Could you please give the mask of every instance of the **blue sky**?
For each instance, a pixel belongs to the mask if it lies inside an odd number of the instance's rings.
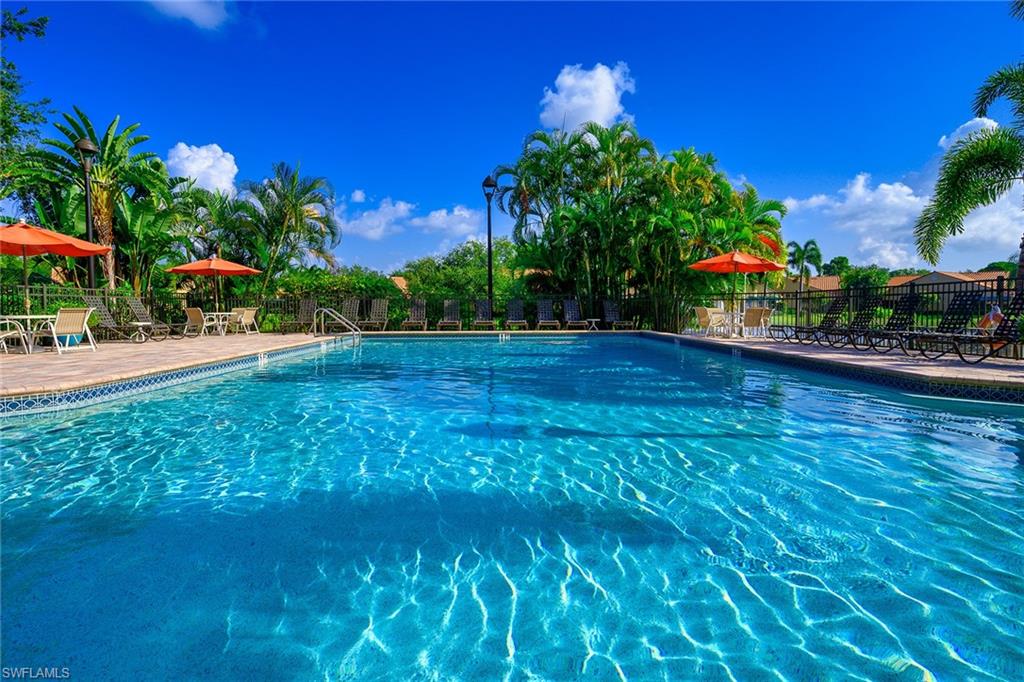
[[[933,3],[428,4],[166,2],[28,3],[32,13],[51,16],[47,38],[3,47],[31,83],[28,96],[49,96],[59,111],[80,105],[98,126],[118,114],[152,137],[148,147],[169,161],[172,170],[196,176],[204,185],[226,187],[265,176],[274,161],[300,162],[305,173],[328,176],[338,194],[345,237],[337,251],[342,261],[390,270],[410,258],[437,252],[485,232],[480,181],[498,163],[514,160],[525,134],[542,126],[594,117],[605,123],[629,116],[662,153],[688,146],[714,153],[731,178],[753,182],[764,195],[787,200],[794,209],[783,225],[786,239],[817,238],[825,253],[893,267],[916,265],[910,230],[931,189],[942,147],[961,132],[1010,120],[1005,109],[996,109],[991,120],[973,121],[969,106],[977,86],[992,70],[1021,58],[1024,24],[1010,19],[1007,2]],[[941,267],[976,269],[1013,252],[1024,226],[1019,186],[1009,198],[970,217],[966,236],[949,242]],[[510,221],[496,212],[496,232],[508,233]]]

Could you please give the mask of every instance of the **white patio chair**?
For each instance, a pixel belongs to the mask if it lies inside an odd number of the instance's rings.
[[[56,350],[60,355],[74,347],[84,347],[83,340],[87,341],[90,349],[95,352],[96,348],[94,339],[88,326],[89,318],[95,308],[61,308],[54,319],[41,322],[33,332],[32,346],[36,346],[36,339],[50,337]]]
[[[14,320],[0,320],[0,347],[6,355],[8,352],[8,341],[18,339],[24,352],[28,353],[30,349],[28,335],[23,326],[18,322]]]

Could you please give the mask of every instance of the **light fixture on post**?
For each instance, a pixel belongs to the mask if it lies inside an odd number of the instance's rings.
[[[491,208],[492,200],[498,185],[495,179],[489,174],[482,182],[482,188],[487,204],[487,241],[488,301],[492,311],[494,306],[493,295],[493,262],[492,239],[492,213]]]
[[[78,152],[84,172],[85,195],[86,205],[86,241],[92,243],[94,239],[94,223],[92,205],[90,173],[93,159],[99,152],[98,148],[90,139],[82,138],[75,142],[75,147]],[[95,266],[95,257],[91,255],[88,259],[88,278],[87,283],[89,289],[95,289],[96,285]]]

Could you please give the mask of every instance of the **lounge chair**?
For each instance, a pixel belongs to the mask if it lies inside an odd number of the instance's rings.
[[[183,335],[192,338],[207,334],[207,329],[213,329],[219,332],[219,325],[216,319],[203,313],[200,308],[192,307],[185,308],[186,318],[186,322],[183,328]]]
[[[51,338],[56,351],[61,354],[75,346],[82,346],[81,341],[86,340],[91,350],[95,352],[96,348],[94,339],[88,325],[89,316],[94,312],[93,308],[61,308],[54,319],[42,322],[32,333],[32,345],[35,346],[38,338]]]
[[[773,312],[771,308],[763,307],[750,307],[744,311],[742,320],[743,336],[748,337],[759,335],[765,338],[768,334],[767,330],[770,323],[770,319]]]
[[[99,329],[121,340],[129,340],[139,343],[145,342],[149,336],[144,325],[137,325],[133,324],[127,325],[117,322],[102,297],[93,295],[83,295],[82,298],[86,305],[93,309],[97,316]]]
[[[426,331],[427,324],[426,315],[426,302],[422,299],[413,299],[410,304],[410,310],[409,317],[401,323],[402,330],[411,329]]]
[[[372,299],[370,314],[367,319],[359,320],[357,326],[362,330],[370,328],[377,331],[382,331],[386,330],[388,319],[388,315],[389,299]]]
[[[177,338],[183,338],[183,335],[171,325],[154,318],[139,298],[135,297],[126,297],[125,301],[136,319],[136,324],[148,330],[149,338],[155,341],[161,341],[165,339],[169,336]]]
[[[439,331],[444,330],[462,331],[461,308],[459,300],[444,300],[443,306],[444,308],[443,315],[443,319],[436,324]]]
[[[916,345],[920,346],[920,353],[930,359],[937,359],[953,351],[962,361],[971,364],[977,364],[992,356],[1008,345],[1018,343],[1020,339],[1019,328],[1020,319],[1024,313],[1024,294],[1019,289],[1004,310],[994,309],[982,319],[982,324],[972,332],[962,332],[954,334],[923,334],[915,338]],[[988,348],[977,355],[969,356],[963,351],[970,346],[980,346]]]
[[[869,329],[858,335],[853,336],[851,340],[852,347],[858,350],[865,350],[872,349],[880,353],[885,354],[900,346],[895,343],[888,343],[892,339],[897,339],[901,333],[909,332],[914,326],[916,313],[923,299],[921,295],[914,293],[908,293],[899,297],[893,305],[893,311],[884,325],[881,329]]]
[[[312,333],[315,320],[315,314],[318,306],[316,299],[304,299],[300,301],[298,313],[294,320],[288,320],[280,322],[280,331],[283,335],[289,329],[297,328],[306,334]]]
[[[236,317],[232,317],[228,324],[228,330],[236,333],[243,332],[247,335],[252,334],[261,334],[256,320],[257,308],[249,307],[238,309],[238,313]],[[232,309],[234,313],[236,309]]]
[[[506,309],[506,313],[505,328],[509,330],[516,329],[528,329],[528,323],[525,318],[523,302],[521,299],[513,299],[508,302]]]
[[[569,330],[575,329],[586,330],[588,327],[588,323],[582,319],[579,303],[576,299],[563,299],[563,312],[565,320],[565,328]]]
[[[603,303],[605,322],[610,324],[613,330],[622,329],[635,329],[635,320],[622,320],[620,316],[619,306],[616,302],[609,300],[604,300]]]
[[[864,336],[872,327],[872,323],[882,302],[882,296],[878,294],[872,294],[867,296],[860,308],[856,311],[847,326],[824,334],[817,339],[820,345],[828,345],[835,348],[842,348],[853,343],[856,339]]]
[[[359,317],[359,311],[360,303],[359,299],[351,298],[343,300],[340,315],[355,324]]]
[[[30,353],[29,337],[24,327],[18,321],[12,320],[0,320],[0,347],[6,355],[8,352],[8,341],[17,339],[22,347],[23,352]]]
[[[496,325],[492,315],[492,308],[490,300],[486,299],[475,300],[475,318],[472,324],[472,328],[476,329],[480,328],[494,330]]]
[[[909,330],[892,333],[877,333],[872,335],[871,344],[873,349],[878,350],[877,345],[883,342],[889,345],[887,352],[894,347],[909,356],[912,350],[920,350],[917,342],[928,338],[945,337],[965,334],[968,326],[976,314],[984,292],[980,290],[956,292],[948,305],[938,325],[933,330]]]
[[[536,330],[546,329],[561,329],[561,325],[554,317],[552,301],[549,299],[541,299],[537,301],[537,317],[538,321]]]
[[[729,333],[732,331],[730,323],[724,309],[715,307],[695,306],[694,309],[697,319],[698,329],[703,330],[704,336],[709,336],[717,330]]]
[[[839,332],[840,319],[846,311],[849,301],[849,292],[844,290],[841,294],[833,298],[821,320],[817,325],[806,326],[794,325],[791,330],[786,325],[769,325],[769,337],[774,340],[782,340],[807,344],[813,343],[826,334]]]

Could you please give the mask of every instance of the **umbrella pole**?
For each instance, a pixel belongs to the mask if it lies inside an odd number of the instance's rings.
[[[28,282],[27,250],[25,246],[22,246],[23,254],[23,281],[24,307],[26,315],[30,314],[31,302],[29,297]]]

